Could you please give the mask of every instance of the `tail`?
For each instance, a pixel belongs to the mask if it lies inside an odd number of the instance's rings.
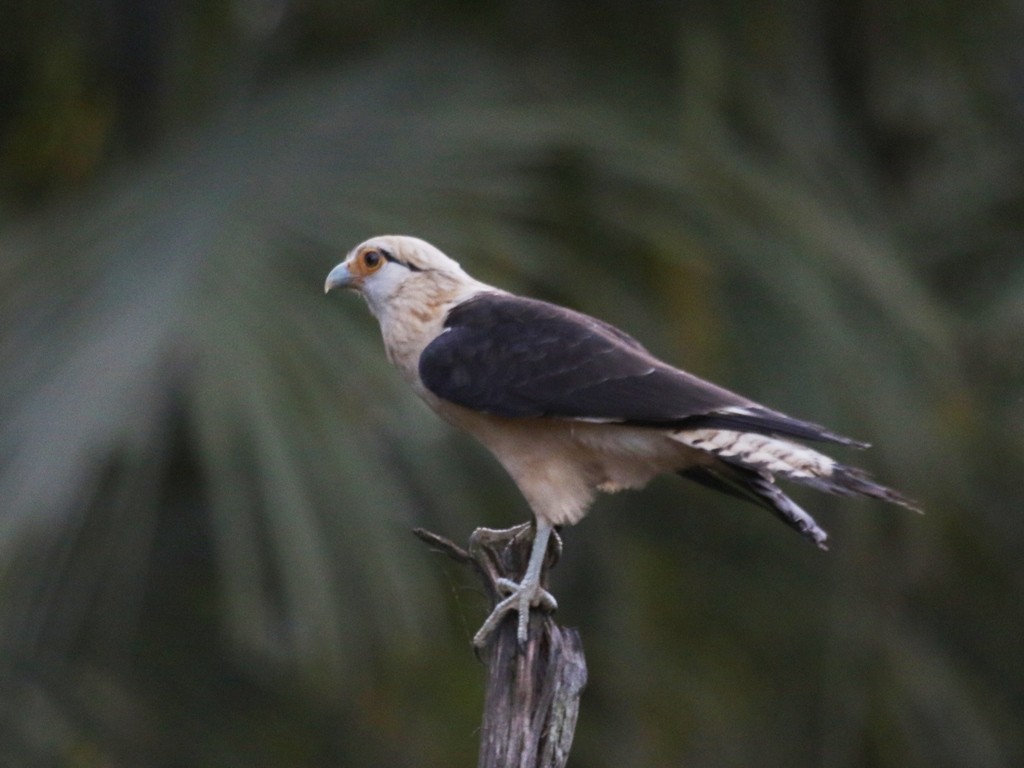
[[[713,466],[697,466],[681,470],[678,474],[712,489],[723,492],[765,508],[786,524],[796,530],[822,550],[828,550],[827,541],[828,535],[816,522],[813,517],[786,495],[775,483],[768,473],[720,462]]]
[[[895,504],[919,513],[923,512],[919,505],[913,500],[893,489],[877,483],[864,471],[855,467],[834,463],[830,474],[822,477],[811,476],[807,477],[782,475],[794,481],[832,494],[850,497],[867,497]]]
[[[708,486],[755,503],[767,509],[824,550],[827,535],[803,509],[789,498],[774,482],[776,476],[832,494],[874,498],[920,512],[917,504],[898,492],[875,482],[862,470],[842,464],[811,448],[780,438],[756,433],[704,428],[677,432],[672,438],[716,457],[718,461],[685,469],[680,474]]]

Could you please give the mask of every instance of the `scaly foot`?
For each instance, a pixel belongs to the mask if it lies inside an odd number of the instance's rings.
[[[477,648],[484,646],[490,636],[499,625],[507,613],[514,611],[518,612],[517,640],[522,645],[527,642],[529,614],[531,608],[537,607],[549,612],[557,611],[557,602],[551,594],[540,586],[539,579],[529,583],[525,578],[520,584],[502,577],[495,584],[501,592],[506,595],[495,607],[473,638],[473,643]]]
[[[538,521],[527,569],[521,583],[504,578],[496,579],[496,587],[505,597],[498,602],[473,639],[474,647],[482,647],[501,622],[507,613],[514,610],[518,613],[517,638],[520,645],[525,645],[528,634],[529,614],[531,607],[538,607],[548,611],[557,610],[557,603],[552,595],[541,587],[540,580],[548,543],[552,533],[552,526]],[[493,534],[520,535],[520,528],[497,532],[487,531]]]

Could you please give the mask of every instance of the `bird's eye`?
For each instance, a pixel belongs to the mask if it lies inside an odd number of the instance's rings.
[[[374,271],[379,268],[383,264],[385,260],[381,252],[377,250],[372,249],[364,252],[361,259],[364,267],[368,271]]]

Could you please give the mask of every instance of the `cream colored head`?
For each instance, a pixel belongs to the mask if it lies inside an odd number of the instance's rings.
[[[372,238],[355,247],[340,264],[330,271],[325,284],[325,293],[340,287],[355,290],[363,295],[373,313],[379,317],[390,302],[400,293],[407,293],[412,285],[420,286],[424,294],[432,294],[431,286],[476,283],[461,268],[458,263],[424,240],[410,236],[386,235]]]

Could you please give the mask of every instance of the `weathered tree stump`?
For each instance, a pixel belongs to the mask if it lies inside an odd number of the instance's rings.
[[[531,611],[528,641],[520,648],[516,635],[516,614],[512,611],[501,623],[478,654],[488,667],[478,766],[482,768],[560,768],[567,763],[578,715],[579,698],[585,686],[587,673],[580,636],[576,630],[559,627],[550,614]],[[532,527],[528,524],[504,531],[479,528],[471,535],[468,551],[446,539],[422,529],[413,530],[417,536],[461,563],[471,566],[481,580],[493,606],[502,598],[496,586],[499,578],[518,580],[525,571],[532,542]],[[550,548],[544,574],[557,558],[557,546]]]

